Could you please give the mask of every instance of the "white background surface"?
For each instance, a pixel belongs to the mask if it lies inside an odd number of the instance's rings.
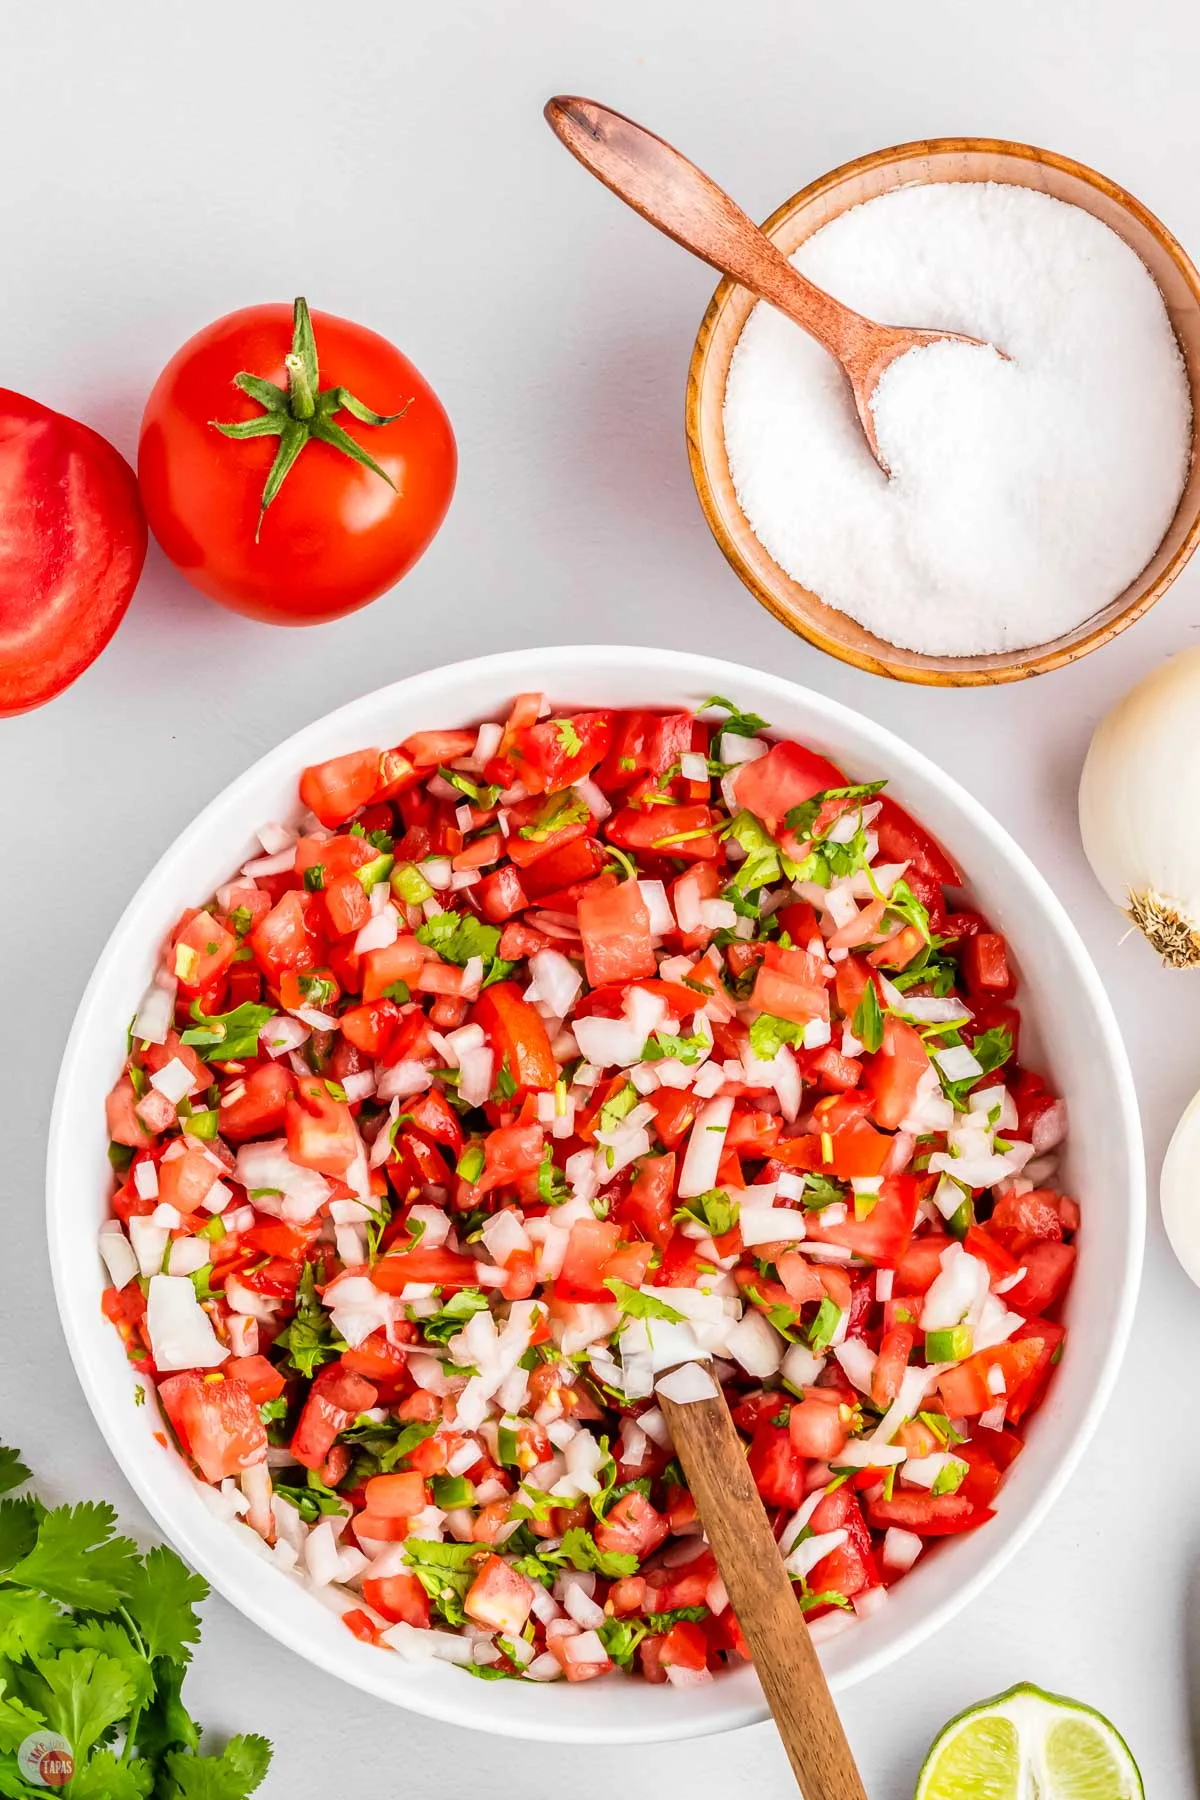
[[[134,886],[183,824],[252,758],[309,718],[390,678],[473,652],[563,641],[678,642],[794,676],[875,715],[952,768],[1039,861],[1077,919],[1114,997],[1137,1071],[1154,1176],[1175,1116],[1200,1080],[1200,990],[1122,934],[1082,860],[1073,810],[1077,774],[1093,724],[1125,685],[1197,636],[1200,562],[1131,634],[1071,670],[1009,689],[935,692],[886,684],[832,662],[785,632],[741,588],[706,533],[689,480],[681,424],[686,358],[713,279],[591,182],[551,139],[539,111],[551,91],[589,92],[644,120],[691,153],[759,216],[827,167],[887,143],[953,132],[1018,137],[1076,155],[1124,183],[1200,253],[1194,85],[1200,14],[1181,0],[1046,0],[717,4],[717,0],[522,0],[522,4],[208,0],[205,6],[44,2],[0,8],[0,381],[85,418],[133,455],[142,401],[163,362],[189,333],[229,308],[297,294],[377,328],[411,354],[449,406],[462,454],[458,495],[438,542],[399,591],[343,623],[294,634],[236,618],[191,592],[154,552],[115,644],[73,690],[40,712],[0,726],[0,923],[6,1160],[0,1434],[23,1447],[49,1494],[113,1496],[133,1527],[147,1530],[77,1391],[50,1299],[41,1218],[44,1140],[57,1063],[86,976]],[[1172,1261],[1155,1217],[1134,1344],[1101,1432],[1048,1525],[986,1596],[937,1641],[846,1699],[843,1711],[873,1800],[905,1800],[933,1731],[961,1706],[1024,1677],[1077,1695],[1111,1714],[1130,1739],[1154,1800],[1196,1793],[1191,1743],[1200,1677],[1200,1442],[1189,1422],[1200,1341],[1200,1301]],[[266,1792],[465,1799],[482,1791],[549,1797],[792,1791],[772,1729],[634,1752],[523,1746],[438,1727],[330,1683],[214,1599],[191,1689],[193,1706],[214,1728],[265,1730],[278,1746]]]

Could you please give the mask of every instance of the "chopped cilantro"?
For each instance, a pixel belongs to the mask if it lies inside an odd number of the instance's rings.
[[[753,1056],[763,1062],[771,1062],[784,1045],[793,1045],[802,1042],[804,1034],[804,1026],[789,1020],[782,1019],[768,1013],[761,1013],[752,1023],[749,1030],[749,1042]]]
[[[419,1327],[428,1342],[445,1344],[460,1333],[468,1320],[475,1314],[488,1309],[488,1298],[477,1288],[463,1288],[450,1297],[439,1312],[419,1321]]]
[[[697,711],[704,712],[718,707],[729,715],[721,728],[732,735],[751,738],[770,728],[768,722],[753,712],[743,712],[722,696],[713,695]]]
[[[499,927],[485,923],[469,914],[442,912],[425,921],[417,930],[417,938],[425,946],[433,949],[446,961],[463,967],[476,956],[482,960],[484,968],[483,987],[507,977],[515,965],[497,957],[496,952],[501,934]]]
[[[788,811],[785,820],[786,829],[801,840],[826,841],[828,833],[823,833],[814,840],[814,828],[820,815],[827,803],[842,799],[849,800],[869,798],[880,791],[887,783],[883,780],[875,782],[828,789],[815,795]],[[839,811],[838,818],[849,807]]]
[[[306,869],[303,876],[305,890],[310,893],[321,891],[325,888],[325,869],[323,864],[315,864]]]
[[[822,1299],[818,1311],[809,1328],[808,1341],[811,1348],[818,1354],[828,1348],[838,1328],[842,1316],[840,1308],[827,1296]]]
[[[688,1065],[695,1064],[711,1046],[712,1040],[707,1034],[696,1034],[685,1037],[656,1031],[647,1041],[642,1050],[642,1061],[652,1062],[670,1058]]]
[[[508,1054],[506,1050],[503,1056],[494,1081],[492,1098],[498,1100],[507,1100],[513,1098],[516,1092],[516,1083],[509,1067]]]
[[[741,1210],[738,1202],[731,1200],[725,1191],[716,1188],[700,1196],[688,1199],[674,1215],[674,1223],[686,1223],[694,1220],[705,1225],[712,1237],[716,1238],[724,1235],[733,1229],[737,1222]]]
[[[854,1036],[868,1052],[876,1052],[882,1047],[884,1032],[884,1020],[874,979],[869,977],[853,1016],[851,1029]]]
[[[288,1364],[310,1381],[318,1368],[338,1356],[346,1347],[336,1332],[315,1291],[315,1274],[313,1262],[305,1262],[296,1293],[296,1309],[293,1318],[275,1340],[274,1347],[286,1351]]]
[[[540,843],[559,831],[573,825],[587,823],[591,816],[587,804],[572,786],[548,797],[531,824],[520,827],[519,834],[523,839]]]
[[[686,1316],[675,1308],[653,1296],[618,1279],[612,1278],[603,1282],[613,1295],[619,1310],[624,1316],[641,1319],[656,1319],[674,1323],[684,1323]]]
[[[191,1017],[198,1023],[182,1032],[180,1042],[196,1048],[203,1060],[230,1061],[252,1056],[257,1053],[259,1036],[263,1027],[274,1015],[270,1007],[248,1001],[226,1014],[207,1015],[201,1012],[197,1001],[192,1001],[190,1009]]]
[[[550,722],[557,731],[562,749],[570,759],[582,754],[583,745],[573,721],[569,719],[552,719]]]

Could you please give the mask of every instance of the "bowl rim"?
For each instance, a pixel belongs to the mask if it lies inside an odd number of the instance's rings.
[[[80,1069],[94,1033],[111,1029],[110,1016],[96,1017],[109,958],[143,927],[142,915],[172,883],[192,846],[224,827],[224,815],[271,775],[303,766],[309,742],[344,734],[349,748],[361,714],[386,705],[401,716],[421,704],[423,690],[452,689],[474,676],[502,681],[504,692],[525,691],[544,674],[550,687],[596,659],[608,659],[615,680],[628,673],[654,673],[664,689],[714,691],[744,677],[790,704],[801,704],[815,722],[868,741],[885,766],[930,783],[993,844],[1057,934],[1087,997],[1118,1100],[1118,1139],[1129,1167],[1123,1253],[1104,1352],[1085,1402],[1046,1479],[980,1567],[894,1639],[830,1674],[835,1694],[878,1672],[934,1634],[987,1586],[1040,1526],[1082,1458],[1111,1395],[1128,1343],[1140,1283],[1146,1216],[1144,1151],[1135,1086],[1117,1021],[1097,971],[1074,924],[1039,869],[988,810],[936,763],[871,717],[785,677],[693,653],[627,645],[591,645],[504,652],[435,667],[374,690],[314,719],[261,756],[224,788],[179,832],[137,887],[101,951],[79,1003],[62,1058],[47,1138],[47,1237],[56,1302],[77,1378],[115,1462],[159,1528],[235,1609],[314,1666],[380,1698],[443,1722],[531,1741],[645,1743],[733,1730],[770,1717],[752,1671],[739,1671],[714,1687],[675,1695],[685,1705],[647,1709],[645,1718],[614,1717],[600,1728],[562,1721],[549,1707],[544,1718],[516,1717],[499,1703],[495,1684],[477,1683],[468,1691],[428,1681],[399,1690],[387,1671],[393,1660],[345,1634],[336,1648],[299,1630],[272,1602],[270,1584],[249,1578],[249,1568],[270,1569],[231,1537],[229,1557],[210,1555],[200,1533],[157,1476],[152,1435],[134,1436],[133,1407],[117,1384],[96,1369],[89,1355],[85,1326],[70,1289],[71,1270],[94,1255],[92,1239],[77,1230],[78,1205],[68,1168],[68,1138],[77,1115],[101,1100]],[[172,1466],[187,1471],[172,1452]]]
[[[685,393],[685,433],[691,474],[705,520],[724,557],[759,603],[788,629],[839,660],[868,673],[917,685],[970,687],[996,685],[1025,679],[1067,666],[1108,643],[1143,616],[1171,586],[1200,543],[1200,503],[1189,529],[1155,580],[1120,612],[1059,649],[1043,646],[986,657],[961,659],[959,667],[950,669],[900,661],[846,644],[824,629],[819,617],[795,617],[741,554],[730,533],[709,474],[701,422],[707,395],[706,369],[716,326],[741,284],[724,276],[712,295],[697,332],[689,361]],[[1200,308],[1200,272],[1181,243],[1152,210],[1108,176],[1077,159],[1021,141],[958,136],[908,141],[863,154],[821,175],[776,207],[760,227],[770,237],[796,213],[855,177],[914,157],[976,154],[1006,156],[1056,169],[1099,191],[1133,217],[1157,242],[1175,265]],[[822,605],[820,596],[805,588],[771,558],[765,553],[782,578]],[[1200,421],[1193,396],[1192,462],[1200,452]],[[928,185],[916,178],[909,185]],[[1020,661],[999,660],[1010,655]]]

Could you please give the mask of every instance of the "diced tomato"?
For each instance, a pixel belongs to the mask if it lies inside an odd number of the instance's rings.
[[[938,1389],[950,1417],[976,1417],[1017,1394],[1040,1360],[1041,1347],[1037,1340],[1030,1339],[1019,1341],[1015,1339],[974,1354],[963,1362],[943,1372],[938,1381]]]
[[[826,1225],[820,1212],[808,1214],[808,1236],[815,1241],[838,1244],[871,1263],[893,1267],[901,1263],[908,1248],[916,1220],[919,1198],[915,1180],[909,1176],[884,1178],[876,1203],[862,1220],[850,1215],[841,1225]]]
[[[335,827],[347,821],[373,798],[379,785],[381,752],[377,747],[352,752],[306,768],[300,777],[299,788],[301,800],[326,827]]]
[[[289,889],[251,932],[248,940],[269,981],[276,984],[285,970],[310,970],[322,960],[323,943],[317,925],[316,896]]]
[[[839,1530],[847,1532],[847,1541],[816,1564],[809,1574],[809,1585],[813,1592],[838,1592],[848,1598],[880,1583],[869,1532],[858,1500],[850,1487],[841,1487],[824,1496],[813,1513],[810,1523],[815,1534],[820,1535]]]
[[[701,1670],[707,1667],[707,1640],[702,1626],[694,1621],[679,1621],[670,1628],[665,1638],[660,1655],[663,1666],[673,1666],[693,1670]]]
[[[399,1005],[391,999],[381,999],[346,1010],[340,1017],[340,1027],[343,1037],[370,1057],[385,1057],[387,1047],[395,1033],[402,1017]]]
[[[654,1130],[666,1148],[675,1149],[680,1147],[690,1131],[699,1110],[699,1103],[689,1090],[661,1088],[649,1098],[656,1115]]]
[[[790,1435],[790,1426],[781,1428],[765,1420],[755,1428],[748,1458],[749,1470],[763,1501],[770,1506],[796,1507],[804,1496],[807,1466],[805,1456],[796,1449]]]
[[[613,715],[608,712],[582,712],[563,717],[550,718],[513,731],[505,749],[505,754],[515,767],[520,780],[530,793],[553,793],[569,787],[589,774],[607,754],[612,739]]]
[[[284,1392],[285,1382],[282,1373],[262,1355],[228,1359],[221,1370],[223,1374],[242,1383],[247,1389],[254,1404],[259,1406],[276,1398]]]
[[[197,994],[211,988],[225,973],[232,963],[238,945],[237,938],[208,911],[196,912],[176,937],[171,959],[173,971],[183,992]]]
[[[336,936],[343,937],[356,932],[366,923],[370,915],[370,900],[362,884],[354,874],[348,873],[327,880],[324,892],[326,911],[331,930]]]
[[[712,812],[706,804],[665,804],[645,808],[625,807],[605,824],[605,833],[611,843],[635,852],[659,854],[688,861],[713,859],[720,853],[720,845],[714,828]]]
[[[416,937],[402,934],[390,946],[366,952],[362,958],[362,1000],[366,1003],[387,997],[388,991],[398,983],[415,984],[430,954]]]
[[[643,1494],[635,1490],[621,1497],[597,1526],[595,1533],[596,1543],[602,1551],[636,1555],[641,1562],[665,1541],[669,1530],[668,1521]]]
[[[534,1598],[534,1590],[531,1582],[496,1555],[488,1556],[467,1593],[463,1605],[467,1616],[479,1623],[510,1636],[518,1636],[527,1622]]]
[[[846,786],[845,775],[831,761],[796,743],[785,741],[774,744],[765,756],[742,765],[735,778],[734,790],[738,806],[757,816],[773,836],[781,835],[789,811],[827,789]]]
[[[485,988],[472,1008],[471,1018],[483,1028],[495,1054],[497,1071],[506,1063],[519,1098],[529,1091],[553,1089],[559,1074],[543,1018],[524,997],[517,983],[504,981]]]
[[[337,1437],[363,1412],[374,1406],[378,1397],[376,1388],[368,1381],[337,1363],[331,1363],[318,1370],[304,1404],[290,1447],[295,1461],[310,1469],[319,1469],[324,1463]]]
[[[1061,1324],[1042,1319],[1031,1319],[1015,1333],[1011,1342],[1013,1349],[1024,1352],[1028,1344],[1036,1347],[1037,1355],[1032,1367],[1012,1393],[1007,1406],[1008,1421],[1018,1425],[1040,1405],[1053,1368],[1062,1357],[1066,1331]]]
[[[193,1212],[202,1205],[218,1178],[219,1172],[198,1142],[187,1146],[181,1155],[164,1157],[160,1163],[158,1172],[159,1200],[174,1207],[185,1216]]]
[[[609,753],[598,774],[599,785],[606,791],[630,787],[646,775],[658,777],[666,773],[692,745],[693,719],[689,713],[657,714],[646,712],[616,714]]]
[[[415,1574],[405,1572],[389,1576],[363,1578],[362,1593],[366,1603],[389,1620],[396,1623],[404,1623],[419,1629],[429,1628],[430,1622],[430,1599]]]
[[[863,1084],[873,1097],[873,1114],[878,1125],[887,1130],[896,1130],[912,1110],[921,1078],[931,1066],[929,1054],[919,1033],[912,1025],[889,1014],[884,1021],[881,1049],[866,1061]]]
[[[979,933],[963,940],[959,953],[959,962],[970,995],[1007,995],[1013,991],[1013,982],[1007,959],[1006,945],[1003,937],[993,933]]]
[[[802,1024],[814,1019],[829,1019],[829,998],[821,960],[803,950],[782,948],[776,943],[767,944],[756,978],[750,1004],[764,1013]]]
[[[250,1388],[241,1381],[226,1379],[220,1372],[210,1375],[189,1371],[168,1376],[158,1382],[158,1396],[182,1445],[207,1481],[215,1484],[228,1477],[236,1477],[250,1467],[265,1461],[268,1437]]]
[[[222,1137],[234,1144],[279,1133],[285,1125],[287,1102],[296,1090],[296,1078],[290,1069],[280,1063],[263,1063],[246,1075],[232,1098],[223,1094],[219,1109],[219,1130]]]
[[[377,1475],[366,1482],[365,1505],[368,1512],[383,1517],[409,1517],[422,1511],[428,1501],[423,1475],[414,1469]]]
[[[832,1389],[809,1388],[804,1391],[803,1401],[791,1404],[788,1420],[788,1432],[792,1449],[801,1457],[831,1462],[845,1446],[849,1435],[849,1425],[843,1417],[838,1392]]]
[[[896,1267],[895,1293],[905,1295],[921,1295],[926,1293],[940,1272],[940,1258],[955,1240],[941,1234],[922,1237],[909,1245]]]
[[[988,1509],[979,1507],[960,1492],[938,1496],[930,1494],[896,1491],[890,1501],[882,1498],[867,1501],[866,1518],[872,1529],[882,1532],[893,1526],[923,1537],[941,1537],[975,1529],[993,1516]]]
[[[631,879],[608,887],[596,881],[581,895],[579,905],[579,926],[583,945],[586,973],[589,985],[598,986],[610,982],[633,981],[656,974],[656,961],[652,945],[649,913],[637,881]]]
[[[915,1332],[913,1328],[899,1325],[886,1332],[881,1342],[871,1382],[871,1400],[883,1412],[896,1398],[915,1343]]]
[[[286,1131],[289,1157],[293,1162],[328,1175],[343,1175],[361,1152],[361,1142],[348,1104],[333,1098],[324,1082],[314,1079],[299,1082],[296,1098],[289,1098],[286,1104]]]
[[[512,865],[507,863],[483,878],[474,890],[483,917],[493,923],[502,923],[525,909],[529,902],[519,871]]]
[[[400,1293],[407,1285],[429,1283],[453,1289],[477,1285],[477,1273],[475,1259],[444,1249],[417,1249],[406,1252],[390,1252],[378,1260],[371,1269],[371,1279],[383,1292]]]
[[[1005,1304],[1028,1315],[1041,1315],[1060,1302],[1067,1291],[1074,1271],[1076,1251],[1074,1246],[1055,1242],[1038,1242],[1022,1250],[1019,1260],[1025,1271],[1022,1280],[1004,1294]]]
[[[885,793],[875,797],[880,809],[871,827],[878,840],[878,860],[882,863],[906,863],[928,879],[942,886],[960,886],[962,881],[961,873],[945,849],[893,799]]]
[[[623,1226],[635,1231],[648,1242],[664,1250],[673,1232],[675,1169],[675,1155],[669,1151],[666,1155],[643,1158],[629,1193],[617,1205],[615,1213]]]

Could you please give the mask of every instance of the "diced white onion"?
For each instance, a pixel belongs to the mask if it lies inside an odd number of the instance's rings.
[[[660,1377],[656,1384],[658,1392],[678,1404],[690,1404],[716,1397],[718,1390],[710,1374],[700,1363],[688,1362]],[[641,1421],[645,1429],[645,1417]]]
[[[180,1370],[217,1367],[228,1358],[231,1351],[217,1339],[210,1319],[199,1303],[193,1283],[188,1277],[157,1274],[150,1278],[146,1319],[154,1360],[159,1370]]]
[[[115,1219],[106,1221],[99,1232],[99,1249],[113,1286],[118,1289],[122,1289],[139,1274],[139,1261],[119,1222]]]
[[[149,1085],[176,1106],[188,1094],[196,1084],[192,1071],[183,1060],[175,1056],[149,1078]]]

